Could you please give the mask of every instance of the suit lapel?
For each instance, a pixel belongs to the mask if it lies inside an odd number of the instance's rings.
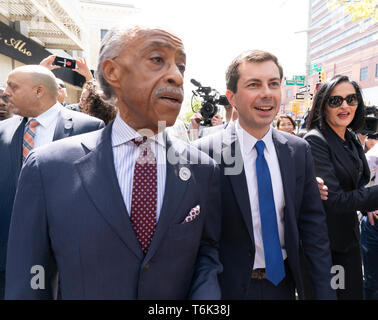
[[[248,188],[245,174],[244,165],[240,174],[233,174],[225,175],[224,178],[230,180],[232,187],[234,191],[234,195],[236,199],[242,214],[245,223],[252,241],[254,243],[253,225],[252,221],[251,208],[249,198]],[[235,123],[232,123],[225,129],[222,141],[223,144],[222,149],[223,156],[221,157],[224,161],[224,155],[233,155],[235,159],[242,159],[242,155],[238,138],[236,132]],[[223,163],[224,170],[233,165],[236,163],[229,164]]]
[[[285,213],[285,219],[287,218],[286,213],[289,212],[294,212],[295,207],[293,201],[293,190],[295,190],[295,176],[293,173],[296,171],[295,168],[294,150],[289,146],[285,137],[275,130],[273,130],[272,133],[273,142],[275,147],[279,164],[284,192],[285,206],[284,215]]]
[[[143,258],[143,253],[134,231],[124,203],[115,170],[111,142],[112,123],[102,131],[98,142],[92,141],[85,143],[85,147],[90,151],[87,155],[80,159],[75,163],[84,187],[88,194],[100,213],[125,244],[131,249],[138,258]]]
[[[369,183],[370,179],[370,172],[369,165],[368,165],[364,150],[360,143],[356,140],[352,142],[354,142],[356,147],[358,151],[359,157],[362,161],[363,165],[363,172],[359,185],[355,186],[358,188],[365,185]]]
[[[338,140],[336,133],[329,131],[333,129],[331,129],[327,127],[321,132],[323,133],[325,138],[329,145],[330,146],[332,146],[332,151],[335,156],[338,160],[339,164],[343,167],[350,177],[351,180],[357,189],[356,181],[355,177],[359,175],[354,164],[351,158],[347,152]]]
[[[296,257],[298,250],[298,245],[295,240],[298,232],[297,228],[295,198],[296,175],[295,174],[296,170],[295,155],[294,156],[295,151],[288,143],[286,137],[273,128],[273,141],[276,151],[280,169],[285,201],[284,214],[284,240],[289,262],[292,267],[292,257]],[[296,284],[299,281],[294,273]]]
[[[24,118],[20,118],[20,122],[15,131],[12,138],[11,145],[10,143],[11,148],[10,153],[11,155],[12,167],[14,171],[15,169],[14,176],[18,181],[19,174],[22,167],[22,158],[23,140],[25,125],[27,123],[27,119],[26,117]]]
[[[69,113],[67,113],[64,107],[62,107],[59,114],[55,130],[54,132],[53,141],[65,138],[70,136],[73,130],[73,122],[72,118]]]
[[[178,211],[184,195],[192,179],[195,179],[193,174],[188,181],[183,181],[179,176],[180,168],[185,167],[190,169],[189,160],[183,152],[187,149],[185,147],[181,150],[177,148],[169,137],[166,130],[164,133],[164,138],[166,142],[167,157],[166,158],[166,181],[163,201],[158,222],[152,239],[151,244],[146,256],[145,262],[147,262],[155,253],[167,229],[171,223],[173,217]],[[174,153],[178,154],[178,163],[173,164],[168,160],[172,158],[168,155]]]

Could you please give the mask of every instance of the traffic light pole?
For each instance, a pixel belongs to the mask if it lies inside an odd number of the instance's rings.
[[[308,86],[309,82],[310,70],[310,36],[311,28],[310,30],[311,24],[311,15],[312,13],[311,2],[312,1],[308,0],[308,31],[306,32],[307,40],[306,60],[306,64],[305,83],[305,89],[306,87],[305,96],[305,100],[307,104],[307,107],[308,108],[308,102],[310,98],[309,90]],[[308,109],[306,111],[307,113]]]

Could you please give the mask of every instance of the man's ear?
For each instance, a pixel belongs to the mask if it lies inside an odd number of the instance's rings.
[[[111,60],[105,60],[102,64],[102,69],[103,75],[105,79],[112,87],[119,88],[121,87],[120,81],[121,69],[120,67],[115,61]]]
[[[237,108],[236,105],[235,96],[234,92],[233,92],[230,90],[226,90],[226,96],[231,105],[235,108]]]
[[[38,99],[43,97],[46,93],[46,88],[44,86],[40,85],[36,86],[35,89],[36,98],[38,98]]]

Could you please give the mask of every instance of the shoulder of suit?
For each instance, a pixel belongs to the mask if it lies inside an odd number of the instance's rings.
[[[80,121],[90,123],[95,123],[99,124],[104,121],[101,121],[103,120],[97,118],[78,111],[71,110],[63,107],[61,114],[62,117],[67,119],[71,119],[74,121]]]
[[[57,140],[50,143],[42,146],[32,151],[39,160],[43,162],[47,161],[64,162],[72,162],[80,158],[86,154],[88,149],[88,145],[92,149],[98,145],[102,135],[103,129],[99,130],[68,137],[63,139]]]
[[[198,164],[210,164],[214,163],[213,159],[209,157],[206,153],[199,150],[194,144],[188,143],[171,135],[171,134],[167,133],[174,149],[173,151],[176,151],[185,157],[189,163]],[[167,150],[168,156],[170,151],[171,150]]]
[[[202,149],[207,148],[213,145],[217,142],[221,142],[220,143],[224,140],[224,135],[225,137],[226,130],[215,130],[217,131],[213,133],[205,136],[192,142],[192,145],[197,148]]]
[[[317,128],[313,128],[315,129],[312,129],[305,134],[304,139],[307,141],[312,139],[310,138],[318,138],[325,142],[326,142],[326,139],[322,131],[321,131]]]
[[[273,129],[274,131],[273,137],[279,135],[288,141],[288,143],[293,143],[306,144],[305,140],[302,138],[297,136],[297,135],[289,133],[275,129]]]
[[[0,121],[0,130],[3,129],[12,128],[15,126],[17,126],[23,121],[23,117],[17,115],[13,115],[13,116],[7,119]]]

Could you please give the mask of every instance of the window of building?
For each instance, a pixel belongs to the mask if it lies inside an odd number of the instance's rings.
[[[323,0],[312,0],[312,4],[311,2],[312,7],[313,7],[319,3],[319,2]]]
[[[101,41],[102,41],[108,31],[107,29],[101,29]]]
[[[361,68],[360,71],[360,81],[367,80],[368,78],[368,67],[363,67],[365,68]]]
[[[356,48],[372,42],[378,34],[378,30],[377,32],[372,33],[362,38],[352,42],[342,47],[336,49],[328,53],[313,59],[312,63],[317,63],[319,62],[328,60],[333,58],[334,57],[350,51]]]
[[[311,36],[311,43],[316,41],[320,39],[325,37],[332,32],[332,31],[337,30],[341,27],[345,27],[343,26],[348,23],[351,19],[349,15],[346,16],[337,21],[332,23],[330,26],[323,28],[313,36]]]
[[[331,46],[341,40],[345,39],[350,36],[359,32],[361,26],[357,25],[337,35],[318,45],[313,47],[311,50],[310,54],[313,55],[314,55],[325,48]]]

